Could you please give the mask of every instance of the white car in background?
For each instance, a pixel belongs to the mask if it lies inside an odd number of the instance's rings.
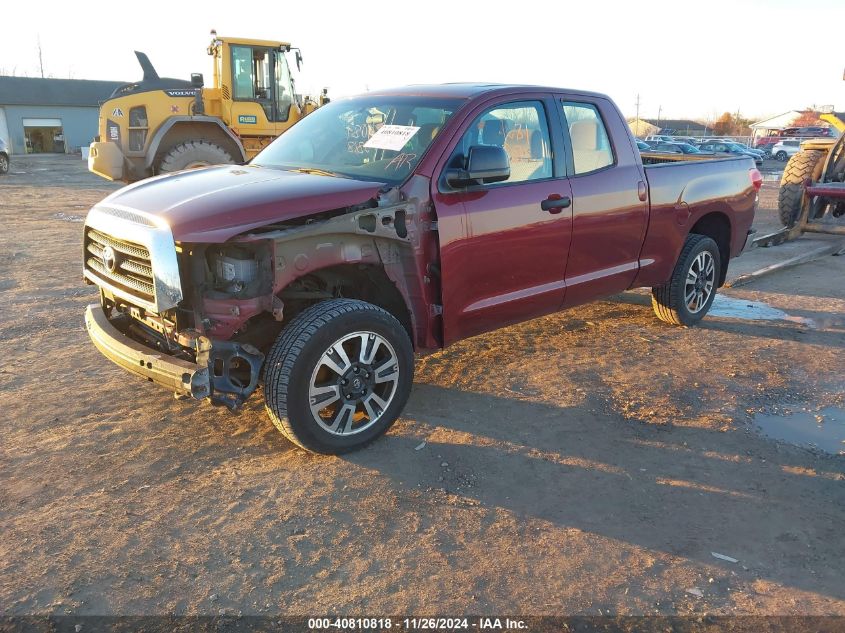
[[[4,140],[0,137],[0,175],[6,174],[9,170],[10,160],[10,154],[8,146]]]
[[[786,161],[800,150],[800,140],[794,139],[796,140],[786,140],[776,143],[771,149],[771,155],[776,159],[783,162]]]

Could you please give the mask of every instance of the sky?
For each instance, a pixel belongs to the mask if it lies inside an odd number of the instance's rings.
[[[37,16],[31,3],[8,0],[0,11],[3,44],[0,48],[0,74],[39,76],[38,43],[40,39],[45,77],[134,81],[142,77],[133,50],[146,52],[161,76],[189,79],[191,72],[202,72],[211,84],[211,59],[206,53],[212,27],[222,36],[289,41],[303,50],[303,72],[295,74],[298,92],[316,95],[323,86],[335,97],[404,84],[473,81],[537,84],[597,91],[611,95],[626,116],[635,116],[639,94],[639,117],[714,119],[727,110],[755,120],[808,106],[831,105],[845,111],[845,55],[839,34],[845,21],[845,0],[735,0],[549,1],[395,0],[378,3],[327,0],[304,2],[164,2],[153,0],[128,2],[92,0],[38,2]]]

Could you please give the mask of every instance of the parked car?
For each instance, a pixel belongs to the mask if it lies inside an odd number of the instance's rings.
[[[737,142],[733,142],[733,145],[736,145],[743,150],[753,153],[762,157],[765,153],[761,150],[756,148],[751,148],[745,143]]]
[[[667,142],[672,140],[671,136],[665,135],[650,135],[646,137],[645,141],[650,143],[653,142]]]
[[[308,115],[244,166],[220,165],[167,175],[116,191],[89,210],[83,230],[83,277],[99,289],[99,302],[87,307],[84,321],[93,343],[104,355],[127,370],[183,395],[237,407],[263,383],[265,407],[274,425],[295,444],[317,453],[340,453],[363,446],[385,432],[401,413],[412,387],[415,353],[431,352],[468,337],[639,287],[651,287],[656,317],[673,324],[693,325],[704,317],[725,280],[729,261],[746,247],[762,177],[747,156],[644,166],[625,120],[611,99],[594,93],[516,85],[450,84],[373,92],[332,102]]]
[[[720,153],[724,153],[738,155],[747,156],[753,159],[757,167],[761,167],[763,162],[762,156],[755,152],[743,148],[737,143],[720,141],[718,142],[707,142],[699,146],[700,150],[705,152]]]
[[[1,137],[0,140],[0,175],[8,173],[10,166],[10,153],[8,145]]]
[[[800,140],[795,139],[793,140],[784,140],[776,144],[772,148],[771,153],[774,158],[780,161],[784,162],[786,161],[800,150]]]
[[[757,141],[754,148],[763,153],[763,159],[770,159],[773,157],[771,151],[775,144],[783,139],[775,137],[769,137]]]
[[[783,137],[811,138],[817,137],[820,138],[827,138],[836,136],[836,132],[832,128],[823,126],[804,126],[804,127],[785,128],[780,135]]]
[[[662,143],[657,143],[653,145],[652,149],[657,151],[664,152],[684,154],[702,154],[701,150],[688,143],[674,142],[664,142]]]
[[[770,150],[776,143],[780,142],[783,138],[779,136],[766,136],[758,139],[754,144],[754,148],[764,151]]]

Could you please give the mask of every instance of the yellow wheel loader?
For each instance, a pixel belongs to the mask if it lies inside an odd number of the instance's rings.
[[[845,234],[845,227],[818,222],[829,212],[831,217],[838,218],[845,214],[845,145],[845,122],[833,113],[822,114],[821,118],[832,125],[839,133],[838,138],[826,138],[812,139],[802,142],[799,151],[791,157],[784,170],[778,196],[779,219],[785,228],[780,241],[796,237],[803,232]]]
[[[100,108],[99,133],[90,147],[88,163],[90,171],[111,180],[132,182],[157,174],[213,164],[244,163],[292,125],[328,100],[325,88],[318,103],[309,97],[301,98],[296,94],[286,54],[293,51],[298,69],[302,60],[301,52],[286,42],[220,37],[212,30],[212,40],[207,53],[213,57],[213,87],[205,88],[202,74],[193,73],[190,81],[159,77],[146,54],[135,51],[143,72],[143,80],[120,86]]]

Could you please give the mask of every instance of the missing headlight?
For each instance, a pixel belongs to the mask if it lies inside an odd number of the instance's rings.
[[[258,263],[255,257],[255,253],[245,248],[231,246],[212,252],[211,257],[211,267],[214,273],[215,281],[215,289],[231,293],[239,293],[256,280],[258,273]]]

